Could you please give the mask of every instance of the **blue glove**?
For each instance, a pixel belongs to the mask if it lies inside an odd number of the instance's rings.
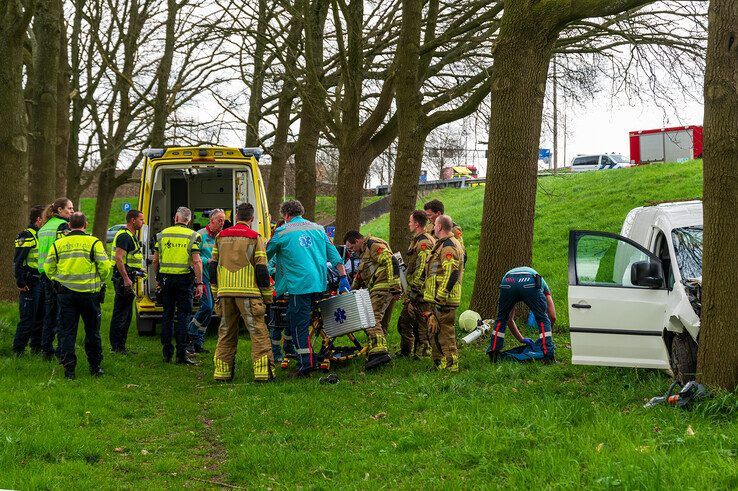
[[[523,338],[522,342],[532,348],[534,347],[534,342],[529,338]]]
[[[346,276],[345,275],[340,277],[339,281],[338,294],[348,293],[350,290],[350,285],[348,280]]]

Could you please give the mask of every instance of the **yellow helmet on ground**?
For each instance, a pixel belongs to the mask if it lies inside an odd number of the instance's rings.
[[[462,329],[467,332],[470,332],[477,328],[478,324],[482,317],[476,312],[471,310],[466,310],[460,315],[459,320],[459,324]]]

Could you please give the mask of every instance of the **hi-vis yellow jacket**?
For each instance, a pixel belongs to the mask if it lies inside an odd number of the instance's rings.
[[[464,251],[463,247],[455,237],[451,236],[446,238],[438,240],[435,244],[425,270],[424,301],[435,304],[440,307],[457,307],[460,303],[463,272]]]
[[[406,275],[408,284],[413,294],[422,294],[424,283],[423,273],[435,243],[435,240],[430,233],[420,233],[412,238],[407,253],[407,266]]]
[[[220,232],[216,238],[211,260],[209,262],[211,282],[217,284],[217,297],[262,297],[265,303],[271,303],[273,290],[271,286],[267,265],[266,247],[261,236],[244,222],[237,222],[237,224]]]
[[[112,265],[108,258],[102,242],[95,237],[88,235],[82,231],[72,231],[67,235],[55,241],[49,251],[44,264],[44,270],[50,280],[56,281],[67,288],[76,292],[89,293],[99,292],[112,273]]]
[[[352,289],[356,289],[365,286],[371,291],[382,291],[401,292],[401,282],[398,271],[394,264],[390,247],[384,240],[374,237],[366,236],[362,248],[362,253],[360,257],[360,264],[356,275],[353,282]]]

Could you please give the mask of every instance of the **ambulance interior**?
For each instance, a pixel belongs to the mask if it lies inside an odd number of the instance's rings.
[[[209,223],[209,211],[215,208],[224,209],[226,216],[226,227],[231,225],[236,204],[248,202],[256,206],[256,198],[252,173],[249,167],[222,164],[198,167],[191,166],[185,167],[163,166],[156,170],[152,187],[150,210],[143,210],[147,215],[148,226],[144,227],[142,236],[149,261],[153,256],[153,250],[157,234],[174,223],[174,215],[180,206],[187,206],[193,213],[191,228],[196,231]],[[153,271],[149,270],[149,278],[154,278]],[[149,281],[150,288],[154,285],[155,281]],[[254,228],[258,230],[258,224],[254,222]],[[152,264],[148,261],[150,269]]]

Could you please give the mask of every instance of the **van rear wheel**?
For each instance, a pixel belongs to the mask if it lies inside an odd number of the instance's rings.
[[[697,360],[697,345],[690,335],[685,332],[675,335],[672,339],[670,364],[674,377],[679,383],[683,385],[690,381],[695,380]]]
[[[142,318],[139,312],[136,312],[136,322],[138,334],[141,336],[152,336],[156,334],[155,325],[155,320],[148,318]]]

